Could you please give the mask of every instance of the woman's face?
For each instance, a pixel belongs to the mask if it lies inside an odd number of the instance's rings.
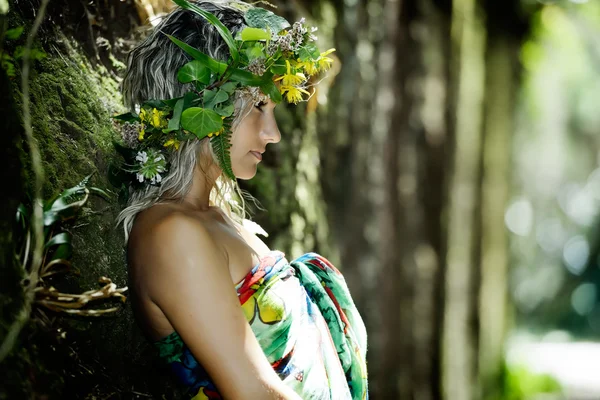
[[[246,180],[254,177],[256,173],[258,163],[262,160],[262,154],[266,149],[266,145],[270,143],[277,143],[281,140],[281,135],[276,122],[274,114],[275,103],[270,99],[266,102],[259,103],[259,106],[253,108],[243,120],[239,124],[233,134],[232,145],[230,149],[230,153],[233,173],[237,178]]]

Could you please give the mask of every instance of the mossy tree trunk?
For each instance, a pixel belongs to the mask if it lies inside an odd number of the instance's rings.
[[[43,197],[47,199],[78,183],[87,175],[94,173],[91,185],[111,190],[106,178],[107,166],[113,156],[112,141],[117,135],[110,116],[122,112],[116,77],[122,65],[125,43],[131,39],[137,12],[132,2],[116,2],[104,5],[71,1],[52,1],[34,47],[44,52],[47,57],[33,63],[30,75],[30,94],[33,133],[40,151],[46,178],[43,185]],[[133,397],[136,392],[156,397],[173,396],[168,377],[157,377],[150,349],[136,327],[128,306],[114,316],[95,319],[69,318],[36,307],[29,322],[21,332],[13,351],[0,367],[0,398],[48,398]],[[64,292],[78,293],[99,287],[98,278],[108,276],[120,287],[127,286],[122,233],[113,225],[119,208],[114,198],[110,203],[98,198],[92,198],[76,222],[65,226],[73,236],[73,264],[81,275],[60,275],[47,279],[46,284]],[[19,201],[31,206],[31,198],[21,194],[31,193],[32,179],[28,148],[21,130],[21,117],[20,65],[15,61],[15,74],[8,83],[2,70],[3,144],[2,169],[14,179],[5,181],[2,227],[13,221]],[[15,264],[2,262],[2,287],[9,288],[0,292],[2,340],[20,307],[21,273]],[[24,27],[24,35],[18,40],[3,43],[7,54],[14,55],[23,44],[37,12],[38,2],[12,3],[7,28]],[[12,229],[8,228],[0,232],[4,260],[14,255]]]

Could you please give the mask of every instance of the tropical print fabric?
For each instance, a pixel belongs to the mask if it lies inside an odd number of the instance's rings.
[[[308,253],[289,263],[280,251],[272,251],[260,261],[236,287],[241,306],[252,329],[270,363],[283,381],[304,399],[344,399],[367,399],[366,338],[365,326],[354,304],[342,275],[327,259],[315,253]],[[204,369],[194,358],[177,333],[172,334],[155,343],[161,358],[171,365],[172,370],[183,383],[190,388],[194,400],[221,399],[219,392]]]

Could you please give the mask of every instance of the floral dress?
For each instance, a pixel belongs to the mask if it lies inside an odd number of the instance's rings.
[[[272,251],[259,262],[235,288],[243,311],[260,345],[272,366],[284,383],[290,387],[303,399],[367,399],[366,332],[364,324],[354,304],[342,275],[327,259],[315,253],[308,253],[289,263],[282,252]],[[177,333],[173,333],[155,343],[161,358],[167,362],[180,380],[189,388],[194,400],[221,399],[218,390],[204,369],[196,360]]]

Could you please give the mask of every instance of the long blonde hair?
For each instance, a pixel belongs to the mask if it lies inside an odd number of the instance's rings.
[[[177,8],[158,23],[150,35],[131,51],[128,57],[128,68],[122,84],[122,91],[125,105],[133,111],[148,99],[163,99],[179,97],[191,89],[190,85],[185,85],[178,82],[176,76],[177,70],[189,61],[189,57],[164,34],[169,34],[174,36],[218,60],[226,61],[230,53],[216,28],[201,17],[192,12]],[[213,188],[210,194],[210,204],[223,209],[230,218],[240,224],[247,215],[245,198],[252,198],[246,193],[242,192],[237,182],[228,178],[221,174],[216,182],[210,182],[209,176],[204,172],[203,165],[218,164],[208,138],[200,140],[195,139],[184,141],[178,150],[171,153],[169,157],[170,169],[159,186],[148,186],[137,190],[131,189],[127,205],[117,216],[117,225],[123,223],[126,245],[134,222],[138,213],[157,204],[181,201],[191,188],[194,171],[198,165]],[[238,8],[231,7],[226,3],[215,3],[207,1],[197,1],[197,5],[213,14],[225,24],[234,35],[243,27],[243,12]],[[240,122],[249,114],[254,104],[253,94],[259,89],[253,89],[236,92],[234,121],[232,127],[234,137]]]

